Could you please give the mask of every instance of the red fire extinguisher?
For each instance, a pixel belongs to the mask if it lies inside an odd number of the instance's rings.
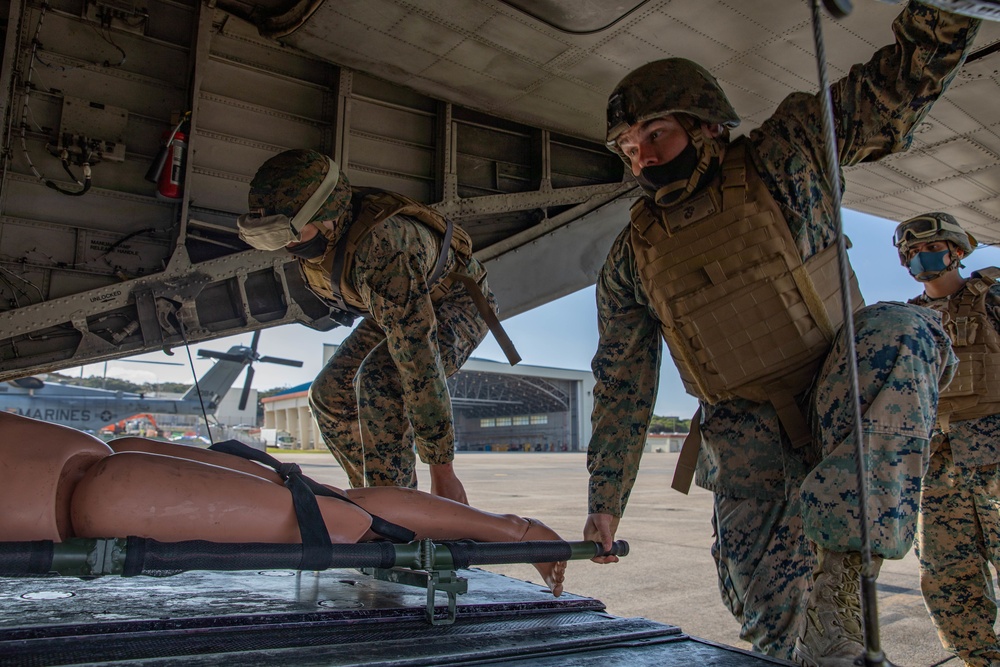
[[[157,198],[164,199],[180,199],[183,176],[182,168],[186,146],[186,135],[182,132],[178,131],[173,134],[173,139],[167,138],[167,157],[157,180]]]
[[[164,142],[146,175],[148,181],[156,183],[156,198],[163,200],[171,200],[180,199],[182,195],[183,167],[186,145],[186,134],[180,130],[180,124],[172,130],[165,131],[162,138]]]

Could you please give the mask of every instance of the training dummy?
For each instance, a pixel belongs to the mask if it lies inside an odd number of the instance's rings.
[[[6,483],[0,486],[0,538],[4,541],[64,540],[75,537],[101,538],[135,536],[170,542],[194,540],[235,543],[297,543],[301,540],[290,494],[275,471],[236,456],[199,448],[139,438],[124,438],[105,443],[80,431],[7,413],[0,413],[0,470]],[[396,487],[380,487],[346,490],[327,487],[357,504],[322,496],[316,498],[333,543],[356,543],[379,538],[371,529],[372,514],[414,531],[417,539],[448,540],[468,539],[484,542],[513,542],[562,539],[541,522],[510,515],[494,514],[415,490]],[[548,587],[557,597],[562,592],[566,562],[534,564]]]

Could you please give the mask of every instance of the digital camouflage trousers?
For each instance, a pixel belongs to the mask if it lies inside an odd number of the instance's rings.
[[[923,597],[944,648],[960,657],[969,667],[989,667],[1000,662],[1000,644],[994,629],[997,613],[990,563],[995,569],[1000,563],[1000,469],[996,465],[979,468],[964,468],[955,465],[949,443],[944,439],[940,447],[932,454],[928,470],[924,477],[916,546]]]
[[[345,471],[352,487],[387,486],[417,487],[413,432],[404,405],[400,380],[395,361],[389,351],[384,333],[368,319],[364,319],[338,348],[311,386],[309,402],[325,443]],[[454,285],[435,310],[439,354],[446,376],[450,377],[461,367],[486,335],[488,328],[462,285]],[[454,459],[453,428],[442,425],[441,431],[452,435],[446,440],[416,446],[421,461],[430,465],[449,463]],[[439,396],[423,396],[420,400],[441,401]],[[419,412],[420,405],[410,408]]]
[[[716,488],[713,524],[717,535],[713,547],[723,600],[742,625],[741,637],[771,656],[788,659],[802,629],[815,561],[812,543],[832,551],[859,551],[861,547],[852,409],[845,342],[842,330],[822,366],[806,404],[814,436],[813,443],[793,450],[785,437],[779,437],[771,405],[732,401],[734,409],[712,409],[703,430],[705,446],[718,450],[710,458],[719,466],[743,464],[744,479],[753,484],[755,459],[763,462],[764,475],[774,475],[774,467],[785,475],[786,498],[757,497]],[[881,303],[861,309],[855,316],[862,428],[869,485],[868,522],[873,554],[888,558],[901,558],[912,545],[918,513],[921,479],[929,460],[929,434],[934,424],[940,383],[950,381],[956,361],[938,315],[932,311],[896,303]],[[767,435],[772,435],[771,451],[757,453]],[[762,413],[759,420],[746,411],[751,405]],[[739,472],[717,473],[715,478],[724,479]]]

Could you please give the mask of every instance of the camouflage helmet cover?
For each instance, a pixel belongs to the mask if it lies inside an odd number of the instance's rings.
[[[916,242],[947,241],[962,249],[965,256],[971,254],[978,243],[970,233],[966,232],[952,215],[942,212],[931,212],[916,216],[900,223],[894,232],[893,241],[897,248],[901,264],[906,267],[908,260],[908,251],[910,244]]]
[[[257,171],[251,183],[247,202],[251,211],[262,209],[265,215],[284,215],[292,219],[319,187],[331,167],[328,158],[318,151],[305,149],[293,149],[281,153],[267,160]],[[314,220],[336,220],[350,209],[351,189],[345,173],[341,172],[336,188],[312,218]]]
[[[740,120],[717,80],[703,67],[689,60],[681,58],[669,58],[648,63],[628,74],[616,87],[609,98],[607,110],[607,146],[616,151],[616,141],[620,134],[634,124],[675,113],[686,113],[709,125],[717,123],[732,128],[739,125]]]

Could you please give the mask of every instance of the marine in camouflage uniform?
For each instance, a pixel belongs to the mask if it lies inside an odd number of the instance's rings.
[[[714,492],[713,549],[723,601],[742,625],[740,636],[768,655],[788,659],[808,625],[820,633],[821,656],[795,656],[799,661],[822,665],[850,665],[861,650],[860,604],[857,593],[861,564],[852,424],[842,330],[823,361],[812,389],[795,397],[813,433],[810,444],[793,446],[771,403],[739,398],[701,403],[701,442],[696,475],[696,484]],[[900,558],[908,551],[914,535],[921,478],[927,464],[939,382],[949,381],[955,360],[937,315],[900,304],[884,303],[859,310],[856,317],[864,443],[871,484],[869,513],[872,549],[877,558]],[[584,537],[610,543],[634,484],[655,400],[661,351],[661,321],[640,278],[631,229],[627,225],[612,246],[597,283],[600,343],[592,364],[597,381],[589,455],[589,514]],[[892,25],[898,43],[879,50],[867,64],[856,66],[832,87],[835,124],[843,167],[908,149],[913,130],[956,73],[979,26],[977,21],[911,2]],[[705,70],[721,99],[683,77],[697,66],[674,58],[647,65],[627,77],[609,99],[609,146],[623,157],[652,202],[665,195],[671,206],[712,186],[712,163],[700,177],[697,156],[681,154],[669,163],[618,144],[622,132],[648,132],[657,117],[695,115],[684,129],[693,144],[692,125],[720,135],[726,151],[724,127],[739,122],[717,84]],[[752,165],[777,203],[803,261],[836,243],[829,179],[824,175],[821,101],[817,96],[798,92],[786,98],[771,117],[745,141]],[[824,606],[806,613],[813,582],[821,590],[813,602]],[[681,182],[681,193],[661,185],[672,178]],[[677,88],[676,100],[662,90]],[[687,162],[686,174],[672,165]]]
[[[467,503],[465,491],[453,470],[455,435],[451,401],[446,380],[464,364],[489,329],[464,284],[453,281],[444,293],[429,282],[442,251],[443,236],[409,216],[393,214],[360,240],[347,279],[362,301],[366,316],[342,343],[311,385],[308,399],[324,441],[348,475],[351,486],[417,486],[414,450],[430,468],[432,493]],[[294,150],[276,155],[259,168],[251,184],[248,206],[264,215],[280,214],[291,217],[303,207],[335,163],[316,151]],[[302,264],[319,261],[349,229],[360,201],[365,193],[351,187],[342,173],[336,187],[305,229],[317,225],[325,229],[322,234],[304,234],[289,247]],[[472,277],[494,311],[498,308],[487,283],[485,269],[475,258],[458,256],[449,246],[443,276],[454,272]]]
[[[925,292],[909,302],[945,313],[945,326],[960,357],[960,372],[939,403],[939,423],[932,440],[930,464],[923,480],[916,546],[923,598],[945,649],[960,657],[968,667],[1000,666],[1000,642],[994,629],[997,613],[990,565],[1000,566],[1000,413],[1000,405],[989,399],[999,393],[974,380],[970,384],[961,381],[963,367],[978,350],[966,357],[963,343],[990,346],[994,359],[1000,358],[1000,284],[994,282],[1000,270],[992,269],[974,272],[971,282],[960,275],[961,260],[975,249],[975,239],[968,235],[950,214],[934,212],[901,223],[893,237],[903,264],[917,280],[925,284]],[[982,299],[984,323],[956,312]],[[960,400],[969,405],[964,412],[948,398],[952,391],[964,395]],[[959,329],[972,324],[974,335]],[[991,326],[993,335],[982,328]]]

